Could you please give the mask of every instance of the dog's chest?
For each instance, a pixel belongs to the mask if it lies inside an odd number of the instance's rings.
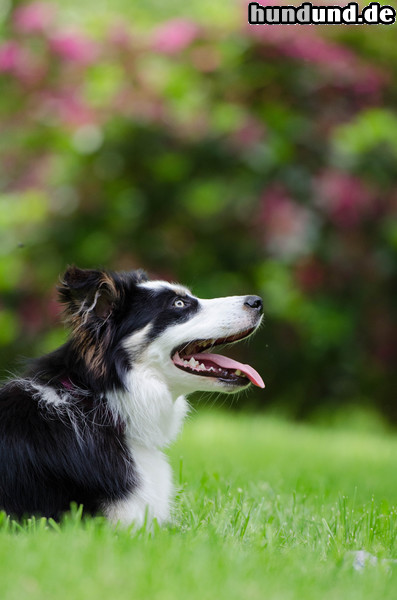
[[[135,371],[129,390],[109,394],[107,398],[111,410],[122,419],[126,427],[126,434],[128,442],[131,447],[141,447],[157,449],[166,447],[176,438],[182,426],[185,417],[188,411],[188,405],[184,395],[174,398],[166,386],[156,378],[147,373],[140,376]]]
[[[122,417],[126,425],[126,440],[136,471],[137,484],[129,497],[124,500],[111,503],[104,509],[109,519],[127,524],[133,522],[139,525],[147,519],[156,518],[160,524],[169,519],[173,492],[172,472],[167,459],[161,449],[169,445],[176,437],[181,427],[188,410],[187,402],[182,395],[175,400],[169,394],[165,394],[151,386],[151,394],[118,394],[108,398],[113,409],[117,407],[117,411]]]
[[[172,472],[165,455],[158,449],[150,449],[135,445],[129,448],[134,462],[136,481],[136,485],[128,496],[122,499],[105,503],[103,507],[104,512],[108,519],[115,523],[119,522],[124,525],[134,524],[139,527],[155,518],[161,524],[169,520],[172,500],[173,485],[172,480]]]
[[[173,490],[172,472],[166,456],[159,450],[143,448],[144,447],[132,447],[131,451],[137,471],[138,479],[138,484],[133,496],[132,501],[133,506],[138,508],[138,513],[141,513],[143,518],[148,517],[149,519],[156,518],[160,524],[169,519]]]

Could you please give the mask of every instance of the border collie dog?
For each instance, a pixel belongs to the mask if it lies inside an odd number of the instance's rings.
[[[251,335],[261,322],[262,302],[258,296],[236,296],[212,299],[198,299],[185,287],[163,281],[149,281],[142,271],[118,273],[69,267],[58,289],[71,335],[67,343],[53,352],[33,362],[25,377],[9,381],[0,391],[0,508],[16,518],[38,515],[59,519],[72,503],[82,504],[87,514],[103,513],[111,522],[139,526],[154,517],[161,524],[169,519],[173,487],[170,467],[162,451],[176,436],[189,409],[184,395],[195,391],[236,392],[252,383],[264,388],[263,380],[252,367],[207,351],[215,346],[228,344]]]

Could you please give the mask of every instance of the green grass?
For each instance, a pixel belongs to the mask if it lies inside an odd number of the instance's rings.
[[[28,522],[22,527],[3,518],[0,525],[0,596],[3,600],[38,599],[162,599],[188,598],[193,599],[327,599],[396,598],[397,568],[384,560],[397,557],[397,489],[395,474],[397,440],[387,432],[353,432],[292,424],[273,417],[204,412],[192,417],[179,441],[170,452],[180,489],[175,508],[175,525],[164,528],[137,532],[114,530],[101,519],[81,520],[78,510],[60,525],[42,520]],[[352,551],[365,550],[380,558],[376,566],[369,565],[361,572],[354,571]]]

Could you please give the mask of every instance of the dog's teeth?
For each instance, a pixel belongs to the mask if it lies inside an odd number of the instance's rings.
[[[239,376],[243,373],[239,370],[236,370],[235,373],[238,377]]]

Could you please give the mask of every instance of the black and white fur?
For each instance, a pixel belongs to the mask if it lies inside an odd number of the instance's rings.
[[[184,287],[162,281],[148,281],[142,272],[114,273],[70,267],[64,275],[59,292],[71,334],[69,341],[54,352],[35,361],[23,379],[10,380],[0,391],[0,508],[18,518],[35,514],[57,519],[75,503],[82,504],[87,514],[103,513],[111,522],[140,525],[148,518],[163,523],[169,519],[173,490],[171,469],[162,450],[174,440],[188,411],[185,395],[197,390],[208,391],[234,392],[250,384],[244,376],[229,380],[183,370],[174,364],[172,357],[175,350],[195,340],[222,339],[252,331],[260,324],[262,303],[258,297],[237,296],[207,300],[197,299]]]

